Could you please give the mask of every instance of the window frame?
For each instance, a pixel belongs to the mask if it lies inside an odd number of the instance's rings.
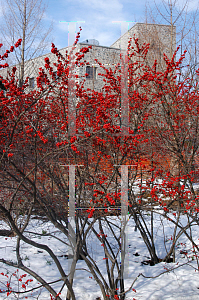
[[[97,67],[95,66],[86,66],[86,74],[88,74],[86,77],[86,79],[91,80],[97,80]],[[91,71],[92,69],[92,73]]]
[[[36,78],[33,77],[29,78],[29,87],[30,89],[34,89],[35,85],[35,79]]]

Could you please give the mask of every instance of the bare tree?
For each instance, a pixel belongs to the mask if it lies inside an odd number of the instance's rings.
[[[7,0],[1,2],[2,9],[4,22],[1,26],[1,33],[6,43],[9,47],[15,43],[20,37],[22,40],[21,46],[17,49],[15,49],[15,62],[20,65],[19,72],[19,79],[20,87],[23,83],[24,75],[25,61],[29,60],[35,56],[41,55],[46,48],[48,44],[47,38],[52,29],[52,22],[50,25],[48,30],[44,32],[42,24],[42,20],[46,9],[46,5],[42,5],[42,0]]]
[[[198,39],[197,39],[199,31],[198,28],[198,7],[194,7],[194,10],[191,5],[193,4],[191,0],[180,1],[176,0],[163,0],[157,4],[155,0],[154,1],[155,6],[152,10],[150,3],[147,4],[146,17],[146,23],[162,23],[171,25],[170,46],[170,50],[169,59],[171,59],[174,53],[175,49],[174,45],[174,41],[175,27],[176,29],[176,46],[180,46],[180,50],[177,57],[183,54],[185,49],[188,53],[188,54],[183,62],[183,66],[181,68],[181,75],[183,75],[183,78],[188,77],[198,68],[197,58],[198,56]]]

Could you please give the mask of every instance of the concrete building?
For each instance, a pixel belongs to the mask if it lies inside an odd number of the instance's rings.
[[[96,63],[95,59],[105,66],[114,68],[120,61],[120,55],[122,51],[126,51],[129,39],[134,37],[139,39],[139,44],[150,43],[149,51],[147,57],[148,64],[150,65],[157,59],[160,68],[164,68],[163,53],[164,53],[170,58],[176,48],[176,28],[168,25],[137,23],[132,27],[122,36],[109,47],[99,45],[99,42],[95,40],[88,40],[78,43],[74,52],[74,54],[80,51],[83,47],[87,47],[89,45],[93,45],[88,54],[87,52],[83,58],[89,63],[89,65],[77,67],[74,71],[79,77],[78,82],[80,82],[85,79],[85,88],[91,88],[99,91],[103,86],[103,78],[98,74],[103,72],[102,68]],[[50,52],[42,56],[30,60],[25,63],[25,74],[24,78],[29,77],[29,88],[30,90],[38,88],[36,80],[39,70],[41,67],[45,69],[45,58],[48,57],[54,70],[57,69],[52,64],[57,62],[57,56]],[[1,70],[0,71],[0,75],[6,78],[7,73],[11,67]],[[59,50],[61,54],[65,56],[66,52],[71,50],[71,47],[66,47]],[[16,65],[17,69],[16,75],[19,79],[20,71],[19,65]],[[131,45],[135,45],[133,41]],[[86,72],[88,75],[84,76]]]

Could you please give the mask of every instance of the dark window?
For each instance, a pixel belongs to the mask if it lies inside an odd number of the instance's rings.
[[[29,88],[33,89],[34,87],[34,77],[30,78],[29,79]]]
[[[94,67],[87,66],[86,69],[86,73],[89,74],[85,77],[88,79],[92,79],[96,80],[97,69],[98,68]]]
[[[0,79],[0,91],[3,90],[5,91],[6,89],[4,85]]]

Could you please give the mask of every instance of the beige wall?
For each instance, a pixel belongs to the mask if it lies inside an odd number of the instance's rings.
[[[173,53],[176,48],[175,31],[175,26],[173,29],[173,38],[171,38],[171,26],[139,23],[136,23],[133,27],[109,47],[93,45],[89,53],[86,53],[84,59],[91,64],[89,65],[97,67],[97,76],[96,80],[90,79],[86,79],[85,88],[89,88],[94,89],[99,91],[103,86],[103,78],[98,75],[99,73],[103,73],[103,69],[97,64],[96,65],[95,59],[98,59],[104,66],[109,67],[113,67],[120,61],[121,45],[123,43],[127,43],[129,38],[134,36],[139,38],[139,43],[141,44],[144,42],[151,44],[147,58],[149,64],[153,63],[156,58],[159,62],[160,66],[164,67],[163,58],[163,52],[168,56],[170,55],[170,46],[172,40],[173,46],[172,44]],[[49,57],[52,66],[54,70],[56,69],[53,65],[53,63],[57,62],[57,57],[50,52],[44,55],[31,60],[25,63],[25,79],[27,75],[31,78],[34,77],[34,85],[36,89],[36,77],[38,76],[39,68],[42,67],[44,68],[45,63],[44,58]],[[84,74],[86,73],[86,66],[81,67],[77,67],[75,72],[79,75],[79,81],[81,81],[85,78]],[[83,47],[87,47],[89,44],[78,43],[75,52],[79,51]],[[11,68],[5,68],[7,69],[0,70],[0,74],[5,78],[7,73]],[[66,50],[70,49],[66,47],[61,49],[60,48],[60,53],[65,56]],[[17,70],[16,75],[19,76],[19,70]]]

